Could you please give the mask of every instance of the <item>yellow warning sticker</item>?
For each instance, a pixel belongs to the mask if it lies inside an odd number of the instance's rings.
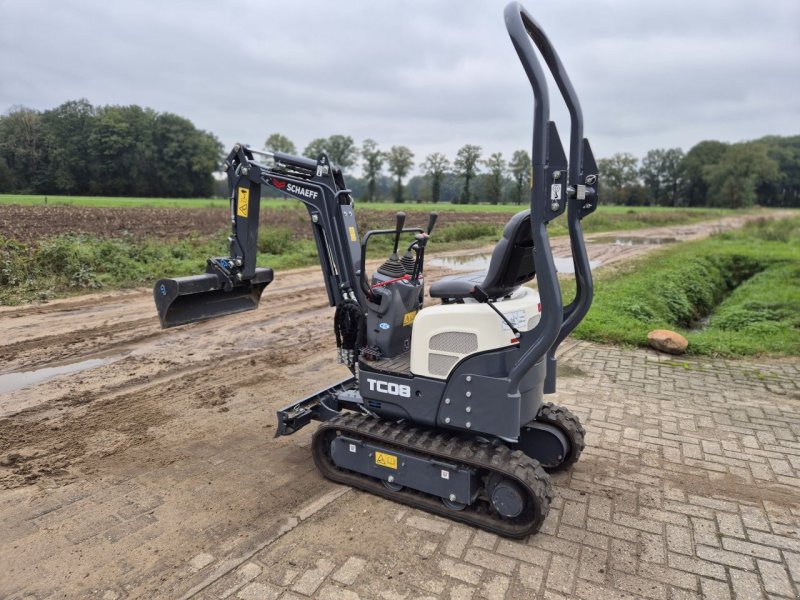
[[[350,238],[352,242],[356,242],[357,238],[356,231],[354,226],[350,226],[349,228],[349,232]]]
[[[238,191],[237,212],[237,216],[246,218],[248,217],[249,203],[249,188],[240,187]]]
[[[397,470],[397,456],[377,451],[376,452],[375,457],[375,461],[377,465]]]
[[[405,313],[403,321],[403,326],[408,326],[412,324],[414,320],[417,313],[417,311],[410,311],[412,312]]]

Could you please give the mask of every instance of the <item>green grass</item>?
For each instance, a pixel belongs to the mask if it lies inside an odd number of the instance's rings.
[[[24,195],[0,194],[0,204],[37,205],[44,205],[46,196],[48,205],[68,205],[92,207],[132,207],[145,206],[175,208],[211,208],[215,207],[224,208],[229,205],[228,199],[210,198],[140,198],[118,197]]]
[[[800,217],[779,222],[758,220],[741,230],[662,250],[610,274],[601,273],[596,281],[594,306],[574,334],[580,338],[606,342],[645,345],[648,331],[661,328],[679,331],[688,338],[690,353],[730,356],[757,354],[800,355]],[[569,281],[564,287],[565,298],[571,298],[574,289]],[[701,319],[708,316],[708,322],[703,327]]]

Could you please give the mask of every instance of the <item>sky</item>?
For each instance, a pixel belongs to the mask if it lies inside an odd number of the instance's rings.
[[[383,148],[404,144],[412,149],[419,164],[429,152],[442,152],[452,159],[462,144],[478,144],[486,154],[530,148],[533,94],[506,32],[503,16],[504,0],[306,0],[302,2],[263,0],[49,0],[0,0],[0,114],[18,105],[43,110],[83,97],[95,105],[136,104],[184,116],[219,138],[227,149],[239,141],[261,148],[269,133],[280,132],[292,139],[301,153],[310,140],[335,134],[351,135],[358,144],[371,137]],[[661,0],[539,0],[522,2],[551,38],[579,96],[585,119],[584,132],[599,159],[623,151],[642,157],[649,149],[679,147],[686,151],[704,138],[735,142],[768,135],[800,135],[800,0]],[[551,88],[552,117],[558,124],[563,144],[567,146],[569,122],[555,89]]]

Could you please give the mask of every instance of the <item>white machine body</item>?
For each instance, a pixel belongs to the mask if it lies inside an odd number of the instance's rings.
[[[413,323],[410,358],[410,370],[414,375],[446,380],[454,366],[465,357],[472,354],[516,344],[516,336],[506,323],[487,305],[468,298],[462,303],[441,304],[427,307],[419,311]],[[531,288],[521,286],[508,297],[493,304],[519,331],[528,331],[538,324],[541,310],[539,294]]]

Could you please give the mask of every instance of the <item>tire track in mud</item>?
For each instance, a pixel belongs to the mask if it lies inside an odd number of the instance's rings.
[[[74,479],[81,464],[91,459],[101,459],[139,445],[157,443],[153,430],[175,418],[184,419],[204,409],[229,410],[224,406],[233,394],[232,387],[245,389],[261,385],[267,371],[273,391],[264,395],[266,399],[275,396],[269,404],[276,407],[290,401],[279,393],[280,385],[292,379],[293,368],[320,351],[312,332],[287,335],[293,328],[285,326],[264,337],[264,347],[255,352],[235,352],[232,356],[207,358],[187,365],[166,358],[150,366],[153,373],[96,389],[69,392],[53,403],[33,408],[0,420],[0,455],[6,454],[4,466],[11,470],[4,475],[0,470],[0,488],[11,488],[32,484],[43,477],[52,477],[64,482]],[[327,310],[317,310],[309,315],[313,325],[323,324]],[[329,343],[325,353],[333,359],[333,344]],[[209,374],[225,372],[224,378],[214,378]],[[69,416],[59,415],[63,411],[69,411]],[[168,403],[164,399],[176,400]]]

